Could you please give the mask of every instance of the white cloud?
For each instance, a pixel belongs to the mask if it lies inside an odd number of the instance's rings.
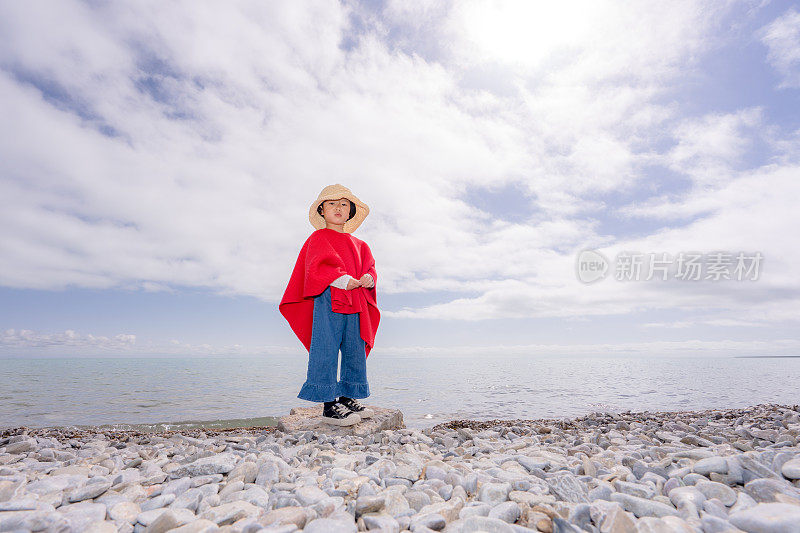
[[[175,355],[221,356],[228,355],[268,355],[297,354],[297,348],[274,345],[244,345],[237,343],[216,345],[207,343],[186,342],[178,339],[163,341],[152,339],[140,339],[136,334],[122,333],[110,336],[79,332],[71,329],[55,333],[50,333],[25,329],[8,329],[0,334],[0,356],[24,357],[30,355],[46,355],[82,357],[99,355],[148,357],[152,356]]]
[[[770,64],[783,78],[778,88],[800,88],[800,13],[793,7],[758,31],[757,35],[768,48],[767,58]]]
[[[622,282],[610,279],[588,286],[578,282],[574,271],[579,246],[564,254],[523,244],[540,243],[548,250],[559,240],[570,245],[581,242],[591,243],[591,235],[554,234],[552,230],[542,232],[555,238],[549,243],[532,228],[523,231],[517,226],[510,226],[496,241],[472,249],[472,280],[465,283],[454,280],[457,264],[434,274],[439,278],[429,280],[428,287],[455,291],[460,284],[465,291],[478,291],[478,296],[457,298],[446,303],[392,312],[388,316],[402,318],[479,320],[489,318],[541,317],[554,316],[564,317],[632,313],[639,309],[688,309],[708,306],[726,309],[743,317],[752,312],[753,306],[777,310],[773,320],[797,321],[800,313],[795,265],[800,261],[800,252],[796,246],[788,245],[785,230],[796,217],[794,198],[800,197],[800,167],[767,166],[753,171],[742,172],[720,189],[698,190],[682,201],[627,210],[629,214],[644,218],[671,218],[671,209],[688,216],[703,212],[705,216],[685,226],[671,227],[637,238],[618,238],[611,244],[596,242],[588,247],[598,249],[611,260],[620,252],[667,253],[671,262],[679,252],[712,253],[718,251],[752,254],[759,251],[764,256],[758,280],[693,283],[679,280]],[[486,263],[481,257],[516,258],[513,262]]]
[[[772,264],[764,282],[725,303],[741,307],[741,299],[770,298],[755,290],[764,284],[777,291],[797,288],[794,252],[787,252],[783,229],[797,220],[788,199],[797,193],[792,162],[748,170],[737,167],[738,156],[768,124],[758,108],[690,117],[664,97],[694,71],[726,15],[728,4],[646,4],[590,3],[576,12],[532,3],[509,4],[507,18],[522,22],[497,48],[490,38],[499,31],[475,13],[483,4],[393,4],[382,14],[367,15],[358,5],[285,3],[248,5],[145,2],[103,5],[91,10],[81,3],[61,2],[49,12],[42,4],[3,4],[0,20],[0,112],[13,127],[0,130],[0,281],[6,286],[46,289],[70,286],[139,288],[153,292],[185,285],[278,301],[301,243],[312,229],[306,219],[307,206],[325,184],[343,182],[370,205],[373,213],[357,234],[374,249],[383,293],[454,291],[452,302],[386,313],[391,317],[474,319],[629,313],[641,307],[697,306],[718,298],[721,287],[696,294],[675,286],[585,287],[574,279],[574,252],[587,246],[672,252],[687,248],[759,248]],[[617,214],[679,223],[702,215],[707,218],[637,239],[602,234],[586,213],[612,210],[611,200],[647,180],[646,165],[670,169],[698,186],[690,195],[638,201]],[[531,218],[523,223],[505,223],[459,200],[460,191],[519,181],[530,204]],[[354,48],[345,51],[336,45],[353,31],[351,15],[368,17]],[[435,30],[416,54],[413,25]],[[480,76],[482,72],[503,73],[502,90]],[[179,342],[181,350],[218,349]],[[541,32],[522,32],[529,19]],[[675,136],[675,149],[657,146]]]
[[[710,114],[702,117],[682,120],[675,128],[673,134],[678,143],[666,155],[668,167],[684,174],[699,186],[716,186],[729,180],[733,172],[742,162],[748,149],[759,135],[758,131],[762,126],[762,108],[749,108],[726,114]]]
[[[78,333],[74,330],[68,330],[58,333],[42,333],[27,329],[7,329],[0,337],[0,349],[7,352],[20,349],[41,348],[83,348],[104,350],[118,350],[127,351],[136,345],[136,335],[130,334],[118,334],[111,337],[101,335],[85,334]]]

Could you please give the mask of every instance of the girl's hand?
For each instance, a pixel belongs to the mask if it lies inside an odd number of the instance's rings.
[[[355,288],[362,286],[362,282],[361,281],[351,277],[348,281],[347,288],[345,289],[349,290],[353,290]]]
[[[374,287],[374,282],[372,278],[369,274],[365,274],[360,278],[361,286],[362,286],[366,288],[370,288]]]

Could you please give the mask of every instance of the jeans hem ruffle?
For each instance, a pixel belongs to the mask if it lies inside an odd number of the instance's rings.
[[[341,381],[338,383],[339,387],[339,391],[338,396],[343,396],[355,399],[362,399],[370,396],[370,392],[368,383],[359,383],[353,382]]]
[[[340,397],[338,383],[332,384],[314,384],[306,381],[301,388],[301,389],[296,398],[298,398],[314,402],[322,403],[328,401],[332,401]]]

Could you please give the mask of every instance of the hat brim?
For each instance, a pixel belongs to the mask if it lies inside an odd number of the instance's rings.
[[[334,192],[329,194],[320,196],[311,205],[309,211],[309,220],[315,229],[322,229],[327,227],[327,223],[323,216],[317,212],[317,208],[322,202],[330,200],[337,200],[342,198],[346,198],[356,205],[356,212],[354,217],[344,222],[343,226],[343,230],[348,233],[354,232],[361,224],[368,215],[370,210],[368,206],[351,193],[347,192]]]

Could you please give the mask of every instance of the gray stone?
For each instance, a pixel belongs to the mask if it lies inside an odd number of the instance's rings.
[[[512,488],[510,483],[493,483],[485,483],[480,486],[478,493],[478,500],[493,505],[500,503],[507,500]]]
[[[31,438],[25,438],[7,445],[4,452],[11,454],[22,454],[31,451],[35,449],[37,445],[36,440]]]
[[[244,483],[241,479],[237,479],[228,482],[219,492],[220,499],[223,500],[229,495],[238,491],[241,491],[244,487]]]
[[[471,495],[476,494],[477,490],[477,485],[478,479],[476,474],[472,473],[465,476],[464,477],[462,485],[461,485],[467,493],[467,494]]]
[[[581,529],[571,524],[559,516],[552,519],[552,533],[584,533]]]
[[[278,483],[281,476],[281,471],[278,462],[273,460],[266,460],[259,468],[255,483],[262,486]]]
[[[89,524],[83,532],[84,533],[118,533],[118,528],[112,522],[104,521],[96,521]],[[155,533],[160,533],[166,530],[155,530],[154,529]],[[148,533],[152,530],[148,529]]]
[[[772,460],[771,465],[772,470],[778,473],[782,473],[782,469],[783,465],[793,459],[798,457],[796,453],[785,451],[776,453]]]
[[[409,503],[406,497],[398,491],[394,490],[389,491],[385,491],[383,495],[385,501],[383,511],[394,517],[396,517],[410,509]],[[466,494],[464,494],[464,499],[466,499]]]
[[[700,474],[692,472],[685,475],[683,478],[684,483],[688,486],[694,486],[697,482],[702,481],[709,481],[710,479]]]
[[[459,511],[458,518],[465,519],[471,516],[488,516],[492,508],[493,507],[489,504],[481,502],[470,502],[470,505],[466,505]]]
[[[537,469],[542,471],[546,470],[547,466],[549,465],[549,461],[543,458],[539,457],[531,457],[523,455],[517,455],[515,458],[518,462],[530,472]]]
[[[71,525],[64,516],[57,512],[46,510],[23,510],[19,511],[9,511],[0,513],[0,531],[55,531],[70,530]]]
[[[87,478],[85,475],[67,474],[60,474],[58,475],[51,475],[35,481],[29,482],[24,488],[26,492],[42,495],[52,492],[63,490],[67,491],[78,488],[86,482]]]
[[[295,490],[294,494],[298,501],[303,506],[308,506],[316,503],[323,499],[328,497],[327,493],[316,486],[308,485],[300,486]]]
[[[589,490],[587,497],[588,501],[592,502],[599,499],[602,500],[608,500],[611,494],[615,492],[614,488],[608,482],[602,481],[593,489]]]
[[[782,465],[781,470],[782,475],[787,478],[793,480],[800,479],[800,457],[796,457],[787,461]]]
[[[35,510],[39,508],[40,501],[32,498],[25,498],[23,499],[19,499],[8,501],[0,501],[0,512],[10,511]],[[52,505],[50,510],[55,510]]]
[[[184,478],[178,480],[174,480],[174,482],[178,482],[184,479],[189,479],[191,482],[191,487],[197,487],[208,484],[213,483],[218,483],[222,481],[224,476],[220,473],[216,474],[203,475],[190,478]],[[162,490],[162,493],[173,492],[169,490]]]
[[[383,532],[390,533],[400,533],[400,526],[398,521],[393,517],[385,513],[380,513],[369,513],[362,516],[361,518],[368,531],[369,530],[379,529]]]
[[[220,529],[216,524],[208,520],[202,519],[198,519],[170,531],[170,533],[217,533]],[[293,533],[297,528],[287,531],[282,531],[270,528],[266,529],[258,529],[262,533]]]
[[[24,480],[13,481],[5,479],[0,479],[0,501],[7,501],[19,497],[19,495],[22,491],[21,487],[23,486]]]
[[[258,516],[261,512],[260,508],[243,501],[236,501],[211,507],[202,513],[199,518],[210,520],[220,526],[231,524],[243,518],[248,518]]]
[[[709,476],[712,481],[720,482],[730,486],[739,485],[744,484],[744,470],[736,456],[727,456],[725,459],[727,464],[728,470],[727,474],[710,473]]]
[[[112,490],[107,491],[98,497],[94,498],[94,503],[104,503],[109,509],[117,504],[122,502],[141,501],[145,499],[147,495],[142,487],[137,484],[135,487],[138,487],[141,491],[140,495],[133,495],[131,491],[137,490],[132,486],[128,492],[120,493],[116,492],[112,486]],[[59,502],[59,504],[63,503],[63,497]]]
[[[166,494],[162,494],[144,502],[140,506],[142,511],[146,511],[163,507],[166,507],[170,504],[176,499],[176,495],[173,493]]]
[[[692,459],[696,461],[706,458],[714,457],[714,455],[711,451],[699,449],[692,449],[688,450],[684,450],[671,454],[672,457],[677,459],[682,458],[687,458]]]
[[[269,525],[284,525],[291,524],[301,529],[306,524],[307,514],[304,508],[299,506],[288,506],[268,511],[260,520],[262,524]]]
[[[733,513],[728,517],[731,524],[749,533],[795,533],[800,531],[800,506],[783,503],[760,503],[753,508]]]
[[[726,519],[704,513],[701,520],[701,524],[703,533],[738,533],[742,531],[735,527]]]
[[[753,452],[747,452],[736,456],[735,456],[743,468],[749,472],[757,478],[776,478],[781,479],[783,478],[774,472],[768,467],[753,457]]]
[[[137,517],[141,512],[140,505],[134,502],[126,501],[122,501],[120,502],[108,507],[108,517],[112,520],[126,522],[132,524],[136,522]]]
[[[172,502],[169,505],[170,508],[177,509],[183,508],[193,511],[197,511],[199,505],[205,493],[200,487],[195,487],[185,491]]]
[[[349,426],[338,426],[325,423],[322,419],[322,413],[323,405],[321,404],[309,407],[295,407],[290,410],[290,414],[279,419],[277,429],[285,433],[291,433],[301,431],[311,431],[316,434],[324,434],[330,436],[347,436],[351,435],[366,436],[378,434],[386,430],[398,430],[406,427],[403,421],[403,414],[401,410],[383,408],[373,405],[363,404],[374,412],[372,416],[357,423]]]
[[[745,492],[739,492],[737,495],[737,500],[735,504],[729,509],[729,514],[747,509],[754,507],[758,504],[754,499]]]
[[[797,497],[797,490],[784,480],[760,478],[747,482],[744,487],[745,491],[755,500],[760,503],[769,503],[775,501],[775,494],[780,493],[792,496]]]
[[[587,486],[570,473],[559,473],[559,474],[549,478],[546,480],[550,488],[550,492],[558,499],[563,501],[577,503],[589,503]]]
[[[695,488],[708,498],[715,498],[719,500],[726,506],[731,506],[737,501],[737,493],[733,489],[726,485],[718,482],[708,481],[701,481],[695,484]]]
[[[77,503],[62,506],[58,508],[58,512],[64,516],[74,530],[79,531],[83,530],[92,522],[105,520],[107,509],[105,505],[88,501],[82,501]]]
[[[386,501],[386,496],[382,495],[378,496],[366,495],[368,496],[362,496],[357,498],[355,508],[355,513],[356,517],[368,513],[376,513],[380,511],[384,508]]]
[[[430,496],[426,493],[421,491],[415,490],[409,490],[402,494],[407,501],[410,507],[416,511],[418,511],[425,506],[430,504],[431,500]]]
[[[357,525],[353,522],[328,518],[317,518],[307,523],[302,533],[358,533]]]
[[[436,465],[431,464],[424,466],[424,471],[425,479],[438,479],[444,481],[447,473],[444,469]]]
[[[707,513],[724,519],[728,519],[728,514],[726,506],[719,500],[714,498],[715,499],[709,499],[703,502],[702,509]]]
[[[699,437],[695,435],[687,435],[679,440],[680,442],[694,446],[713,447],[714,443],[705,438]]]
[[[655,495],[655,489],[651,486],[638,483],[633,483],[619,480],[615,480],[613,484],[617,491],[623,493],[638,497],[650,499]]]
[[[474,533],[478,532],[493,533],[514,533],[514,528],[509,524],[500,519],[480,516],[472,516],[465,519],[460,530],[461,533]]]
[[[676,508],[657,501],[650,500],[619,493],[615,493],[611,495],[611,501],[615,501],[621,504],[625,510],[632,512],[638,518],[647,516],[658,517],[667,516],[671,515],[676,516],[679,514]]]
[[[234,492],[221,499],[221,503],[229,503],[235,501],[244,501],[265,509],[270,508],[270,501],[268,493],[260,486],[251,485],[248,489]],[[326,501],[323,500],[317,504]]]
[[[676,507],[680,507],[681,504],[688,503],[700,508],[707,497],[704,493],[694,486],[686,486],[684,487],[677,487],[670,491],[668,495],[671,501]]]
[[[590,504],[576,504],[571,510],[568,517],[569,524],[575,525],[583,529],[588,529],[591,524]]]
[[[625,511],[619,503],[601,500],[593,501],[589,506],[590,517],[594,524],[598,525],[602,533],[625,533],[633,530],[635,525],[634,516],[630,513]]]
[[[712,472],[723,474],[727,474],[728,470],[728,463],[724,457],[715,456],[698,460],[693,466],[693,471],[702,475],[707,476]]]
[[[436,530],[434,530],[425,526],[420,524],[411,529],[411,533],[436,533]]]
[[[148,526],[154,522],[160,515],[169,510],[173,512],[180,519],[185,523],[195,520],[195,514],[187,509],[176,509],[160,508],[142,512],[137,515],[137,522],[144,526]]]
[[[112,486],[112,482],[105,478],[100,477],[90,479],[84,486],[74,489],[69,492],[67,497],[68,501],[73,503],[94,498],[104,493]]]
[[[497,518],[509,523],[515,523],[520,518],[521,512],[518,504],[512,501],[507,501],[502,503],[498,504],[491,508],[491,509],[487,516],[491,518]]]
[[[185,514],[186,509],[182,514],[180,511],[169,509],[167,509],[154,520],[150,524],[147,528],[147,533],[164,533],[169,530],[176,528],[195,520],[194,519],[193,515],[190,520]]]
[[[435,513],[440,515],[445,518],[445,520],[449,522],[457,519],[459,513],[465,502],[459,498],[455,499],[450,501],[433,503],[420,509],[418,514],[422,515],[430,513]]]
[[[192,478],[185,477],[183,478],[176,479],[163,483],[161,491],[161,495],[168,494],[174,494],[179,496],[194,486]]]
[[[397,469],[395,473],[395,477],[409,480],[413,482],[419,480],[422,472],[421,466],[402,463],[397,466]]]
[[[411,487],[412,483],[410,480],[403,478],[388,477],[383,480],[387,488],[391,486],[400,486]]]
[[[437,531],[444,529],[447,523],[444,517],[438,513],[423,513],[411,517],[410,530],[415,530],[421,526]]]
[[[245,483],[254,483],[259,469],[259,465],[252,461],[243,461],[236,466],[228,475],[228,479],[241,479]]]
[[[179,467],[170,473],[173,478],[180,478],[188,476],[192,476],[205,475],[219,473],[227,473],[234,469],[238,460],[237,456],[231,453],[221,453],[210,456],[201,458],[188,464]]]
[[[648,471],[641,477],[640,481],[642,484],[651,485],[655,487],[662,487],[667,480],[669,478],[655,473],[651,471]]]

